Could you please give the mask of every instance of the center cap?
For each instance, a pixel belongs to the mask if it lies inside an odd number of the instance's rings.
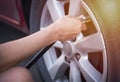
[[[68,58],[72,58],[75,52],[75,48],[72,42],[68,41],[66,42],[64,42],[63,45],[63,51],[66,57]]]

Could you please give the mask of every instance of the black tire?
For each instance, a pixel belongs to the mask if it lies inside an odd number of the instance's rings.
[[[33,33],[41,29],[40,28],[40,26],[39,28],[40,24],[40,21],[42,10],[46,1],[47,0],[32,0],[30,12],[30,32]],[[42,82],[52,82],[51,78],[49,74],[45,65],[43,57],[42,57],[37,61],[39,62],[38,69]]]
[[[118,37],[120,32],[120,22],[119,24],[120,18],[120,9],[119,11],[120,7],[120,1],[118,0],[110,0],[112,1],[106,0],[84,0],[88,5],[91,9],[95,16],[100,26],[100,28],[102,32],[104,39],[107,52],[108,67],[106,68],[108,68],[107,71],[108,69],[107,76],[107,80],[105,81],[110,82],[119,82],[120,80],[119,75],[120,77],[120,64],[119,66],[120,60],[120,55],[119,57],[120,51],[120,37]],[[39,27],[42,10],[46,1],[47,0],[32,0],[31,14],[30,17],[30,29],[32,33],[38,31],[39,29]],[[41,72],[44,69],[44,72],[48,74],[46,68],[44,64],[45,63],[41,63],[41,66],[43,66],[43,69],[40,69]],[[44,59],[40,60],[44,62]],[[45,78],[47,77],[42,77]],[[44,82],[46,82],[45,80]],[[45,70],[44,68],[45,67]]]

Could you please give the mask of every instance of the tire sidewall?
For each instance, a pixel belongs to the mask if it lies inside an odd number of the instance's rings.
[[[30,32],[33,33],[40,30],[40,21],[43,9],[44,6],[46,2],[46,0],[32,0],[30,12]],[[42,57],[38,60],[37,65],[38,69],[40,76],[40,77],[42,81],[43,82],[52,82],[52,80],[45,65],[44,58]]]
[[[108,69],[107,72],[108,70],[107,75],[107,82],[119,82],[120,80],[119,75],[120,77],[120,64],[119,66],[120,60],[120,55],[119,57],[120,51],[120,38],[118,37],[120,32],[120,23],[117,21],[120,21],[120,17],[119,16],[120,12],[116,11],[112,12],[113,11],[108,11],[107,8],[106,8],[109,4],[109,1],[107,0],[101,0],[103,1],[97,0],[85,0],[86,4],[87,3],[94,14],[99,24],[100,28],[102,32],[102,33],[105,43],[107,54],[107,63],[108,61],[107,66]],[[112,2],[115,4],[120,5],[120,1],[118,0],[113,0]],[[114,6],[114,10],[119,10],[119,6]],[[110,15],[111,13],[115,13],[115,15]],[[105,3],[107,4],[102,4],[101,2]],[[107,9],[105,10],[104,10],[105,8]]]

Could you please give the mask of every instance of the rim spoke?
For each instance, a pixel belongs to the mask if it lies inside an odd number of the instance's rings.
[[[64,48],[63,47],[63,44],[59,41],[58,41],[52,46],[60,49]]]
[[[81,50],[85,52],[90,52],[103,51],[105,48],[103,42],[102,36],[101,33],[97,33],[92,35],[91,35],[84,38],[80,40],[75,42],[75,45],[78,50]]]
[[[71,0],[58,0],[56,1],[61,1],[65,3],[67,3]]]
[[[65,56],[62,54],[56,61],[49,70],[50,75],[53,80],[57,80],[55,79],[59,78],[63,77],[65,72],[69,65],[65,60]]]
[[[49,49],[44,56],[44,60],[46,61],[50,61],[49,62],[45,62],[46,65],[48,69],[51,67],[56,60],[57,58],[55,53],[55,49],[53,47]],[[51,55],[50,56],[50,54],[51,54]]]
[[[70,82],[81,82],[81,78],[80,71],[75,61],[73,60],[71,60],[70,63]]]
[[[80,15],[80,4],[81,0],[70,0],[69,11],[69,15],[73,16],[77,16]]]
[[[79,59],[79,64],[81,71],[87,82],[100,82],[102,79],[102,74],[94,68],[90,62],[89,62],[85,56],[83,57],[81,57],[80,61]]]
[[[59,18],[65,15],[64,8],[64,3],[63,3],[60,1],[52,0],[48,0],[47,3],[48,9],[50,13],[52,20],[55,21]]]

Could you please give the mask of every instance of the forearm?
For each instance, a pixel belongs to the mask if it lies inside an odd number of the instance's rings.
[[[38,51],[42,48],[56,41],[56,37],[51,37],[51,35],[53,35],[55,33],[52,29],[48,28],[46,28],[41,31],[35,33],[29,36],[13,41],[5,43],[0,45],[0,68],[4,67],[5,68],[11,67],[12,66],[16,64],[26,58],[30,56],[34,53]]]

